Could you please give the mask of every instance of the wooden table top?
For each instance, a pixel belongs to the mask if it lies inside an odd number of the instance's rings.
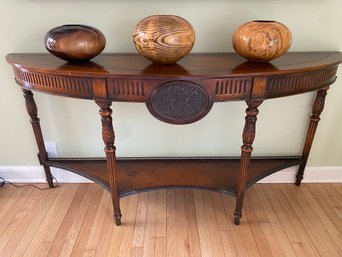
[[[29,70],[39,70],[39,72],[62,75],[111,77],[114,76],[142,76],[146,77],[155,76],[172,76],[191,77],[196,76],[200,77],[215,76],[235,77],[240,76],[260,76],[277,75],[321,69],[335,66],[342,62],[342,52],[290,52],[275,60],[269,63],[261,64],[249,62],[234,53],[211,53],[191,54],[180,60],[177,64],[169,65],[162,65],[154,64],[138,54],[129,54],[125,53],[119,54],[102,54],[94,58],[92,61],[83,63],[68,63],[48,53],[15,53],[7,55],[6,59],[12,65]]]

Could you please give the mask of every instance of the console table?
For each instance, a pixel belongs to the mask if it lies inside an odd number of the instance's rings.
[[[161,65],[153,64],[137,54],[103,54],[86,63],[67,63],[49,54],[9,54],[6,59],[13,67],[16,82],[21,85],[39,151],[39,159],[44,168],[49,187],[54,187],[49,167],[58,167],[77,173],[94,181],[111,192],[116,225],[121,225],[120,197],[146,190],[175,187],[189,187],[212,190],[235,195],[237,199],[234,217],[235,224],[239,224],[242,213],[242,207],[245,190],[264,177],[287,167],[300,165],[295,184],[300,185],[311,147],[329,86],[335,81],[338,66],[342,61],[342,53],[338,52],[288,53],[271,63],[261,64],[246,62],[234,53],[214,54],[192,54],[173,65]],[[111,105],[113,101],[132,102],[144,102],[153,116],[162,121],[172,124],[186,124],[194,122],[204,117],[215,102],[244,101],[247,105],[245,123],[242,138],[241,157],[157,158],[116,158],[115,152]],[[50,158],[46,153],[35,102],[32,91],[46,93],[68,97],[94,100],[100,109],[99,113],[102,121],[102,135],[105,147],[106,158]],[[313,105],[307,135],[301,156],[251,157],[255,135],[258,108],[264,100],[304,93],[311,91],[318,91]]]

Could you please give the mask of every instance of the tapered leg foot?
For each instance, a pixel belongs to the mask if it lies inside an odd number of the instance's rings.
[[[53,182],[53,178],[51,177],[47,177],[46,180],[48,184],[49,188],[54,188],[55,186]]]
[[[327,89],[328,91],[329,87],[325,87],[317,91],[317,95],[312,108],[312,114],[310,118],[310,121],[306,137],[305,143],[303,148],[302,157],[305,161],[300,165],[296,176],[296,180],[295,185],[300,186],[301,183],[303,179],[304,173],[308,158],[316,131],[320,120],[320,116],[324,108],[325,99],[327,94]]]
[[[298,172],[297,177],[296,175],[296,180],[295,184],[296,186],[300,186],[301,182],[303,178],[303,172]]]
[[[117,211],[119,212],[114,212],[114,216],[113,214],[114,217],[116,226],[120,226],[121,224],[121,218],[122,216],[121,211]]]
[[[240,224],[240,220],[242,216],[242,211],[240,210],[235,210],[234,213],[234,223],[235,225],[239,225]]]
[[[242,137],[243,139],[243,144],[241,147],[241,152],[240,167],[237,187],[236,194],[236,205],[234,213],[234,224],[239,225],[242,214],[242,210],[244,194],[246,189],[246,183],[248,175],[248,168],[251,156],[253,149],[252,145],[255,137],[256,129],[256,124],[258,111],[258,107],[263,101],[247,101],[248,108],[246,110],[245,124]]]
[[[26,108],[27,112],[30,117],[30,121],[35,137],[36,141],[39,151],[38,157],[41,165],[43,165],[45,174],[46,176],[46,180],[49,186],[49,188],[53,188],[54,187],[52,174],[51,173],[50,168],[44,163],[48,160],[48,156],[45,148],[43,136],[42,131],[40,125],[40,120],[38,117],[38,109],[33,96],[33,93],[29,90],[23,88],[22,91],[24,94]]]
[[[105,149],[107,165],[107,170],[111,191],[112,201],[114,213],[113,216],[115,220],[116,225],[119,226],[121,225],[121,216],[119,196],[118,188],[118,180],[116,162],[116,158],[115,151],[116,149],[114,145],[115,136],[113,127],[112,122],[112,116],[111,118],[112,111],[110,108],[112,102],[102,101],[95,102],[99,105],[102,125],[102,134],[103,140],[105,144]]]
[[[49,188],[54,188],[55,186],[53,182],[53,177],[52,175],[49,167],[44,165],[44,169],[46,177],[46,181],[48,184]]]

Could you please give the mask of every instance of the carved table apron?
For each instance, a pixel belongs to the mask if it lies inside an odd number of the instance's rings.
[[[39,151],[39,159],[44,168],[49,186],[54,187],[50,167],[58,167],[77,173],[94,181],[111,192],[116,225],[121,225],[120,197],[145,190],[175,187],[189,187],[212,190],[237,196],[234,217],[235,224],[239,224],[242,213],[242,205],[245,190],[262,178],[287,167],[300,165],[295,184],[300,185],[310,150],[323,107],[328,88],[335,80],[338,65],[342,62],[342,52],[324,52],[306,53],[289,53],[271,63],[261,64],[246,62],[235,54],[192,54],[173,65],[161,65],[153,64],[136,54],[102,54],[89,63],[69,64],[48,54],[9,54],[6,59],[13,67],[16,81],[22,88]],[[186,124],[194,122],[202,118],[208,113],[215,102],[238,101],[245,101],[247,105],[245,123],[242,138],[241,157],[157,158],[116,158],[115,152],[111,105],[113,101],[134,102],[144,102],[153,116],[162,121],[173,124]],[[102,134],[105,147],[106,158],[49,158],[46,152],[37,112],[37,107],[33,97],[32,90],[61,96],[94,100],[99,107],[102,124]],[[299,94],[317,90],[303,151],[301,156],[251,157],[253,143],[259,106],[267,99]]]

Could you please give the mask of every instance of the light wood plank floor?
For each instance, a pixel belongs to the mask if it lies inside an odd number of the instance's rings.
[[[41,191],[31,188],[20,189],[7,185],[0,189],[0,256],[35,256],[44,257],[65,256],[101,257],[110,256],[127,257],[212,257],[277,256],[342,257],[342,184],[303,184],[300,188],[290,184],[258,184],[247,191],[243,216],[240,226],[235,226],[232,221],[235,198],[217,193],[194,190],[159,190],[127,197],[121,200],[123,223],[121,227],[114,226],[111,213],[112,211],[110,195],[96,184],[64,184],[56,189]]]

